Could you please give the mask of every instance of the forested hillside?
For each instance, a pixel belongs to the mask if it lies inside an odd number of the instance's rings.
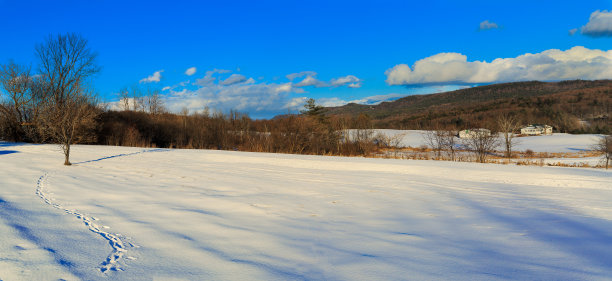
[[[492,127],[497,116],[504,114],[516,115],[524,123],[543,123],[553,125],[557,131],[577,133],[583,132],[596,133],[610,133],[611,127],[610,112],[612,108],[612,80],[587,81],[579,80],[557,82],[540,82],[536,81],[508,83],[482,86],[442,93],[410,96],[391,102],[384,102],[378,105],[367,105],[349,104],[344,106],[327,108],[327,114],[355,116],[366,114],[373,119],[374,126],[380,128],[411,129],[427,129],[433,126],[453,126],[458,128],[479,127]]]

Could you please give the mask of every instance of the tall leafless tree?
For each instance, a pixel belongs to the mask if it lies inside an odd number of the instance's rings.
[[[50,36],[42,43],[36,46],[36,54],[39,60],[39,72],[41,81],[44,88],[42,92],[46,95],[39,126],[48,134],[51,139],[60,144],[65,156],[64,165],[71,165],[69,160],[71,144],[87,140],[95,123],[95,119],[98,113],[95,103],[94,96],[89,88],[88,81],[92,76],[100,71],[100,67],[96,63],[97,54],[91,50],[86,39],[77,34],[71,33],[63,35]]]
[[[593,150],[594,150],[602,154],[605,160],[605,168],[608,169],[610,161],[611,158],[612,160],[612,135],[607,135],[609,136],[604,136],[598,139],[594,146],[593,145]]]
[[[518,143],[515,139],[516,135],[513,133],[518,130],[520,125],[519,120],[514,116],[506,114],[502,114],[498,116],[497,121],[498,128],[503,135],[503,139],[505,151],[505,155],[508,159],[512,157],[512,148]]]

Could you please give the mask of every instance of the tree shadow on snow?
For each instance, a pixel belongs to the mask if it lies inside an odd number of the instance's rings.
[[[454,243],[454,247],[461,247],[473,255],[489,262],[476,266],[502,275],[509,278],[526,277],[535,277],[531,274],[546,274],[542,271],[557,274],[559,278],[565,274],[574,274],[582,277],[586,276],[600,278],[605,277],[612,272],[612,221],[580,215],[573,210],[564,210],[562,206],[538,198],[539,203],[530,200],[529,204],[516,203],[512,209],[487,205],[486,202],[475,201],[457,194],[456,199],[486,218],[485,222],[495,222],[501,228],[510,230],[501,237],[486,237],[485,233],[460,242],[460,246]],[[546,253],[555,257],[551,259],[536,259],[531,253],[539,254]],[[581,268],[581,264],[588,264],[589,268]],[[486,268],[487,263],[493,264],[493,268]],[[529,248],[528,245],[533,245],[535,241],[535,248]],[[529,206],[542,206],[542,209]],[[515,197],[508,200],[518,201]],[[548,207],[552,211],[543,211]],[[501,241],[510,243],[506,244],[498,243]],[[571,264],[573,260],[579,264]]]
[[[9,154],[18,153],[18,151],[12,150],[0,150],[0,155],[5,155]]]

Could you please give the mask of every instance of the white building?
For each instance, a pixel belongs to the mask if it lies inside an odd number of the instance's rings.
[[[548,125],[535,124],[531,124],[526,127],[522,128],[521,129],[521,134],[524,135],[551,135],[553,131],[553,127]]]
[[[480,135],[489,136],[491,135],[491,131],[487,129],[482,128],[479,128],[475,129],[468,129],[459,131],[459,138],[464,139],[471,139]]]

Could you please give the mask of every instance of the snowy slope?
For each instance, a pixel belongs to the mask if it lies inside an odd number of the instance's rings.
[[[430,280],[434,279],[473,280],[520,279],[573,280],[604,280],[612,276],[612,172],[592,169],[532,167],[450,162],[328,157],[199,150],[164,150],[95,146],[74,146],[72,167],[65,167],[56,145],[19,145],[2,143],[0,150],[0,280],[322,280]]]

